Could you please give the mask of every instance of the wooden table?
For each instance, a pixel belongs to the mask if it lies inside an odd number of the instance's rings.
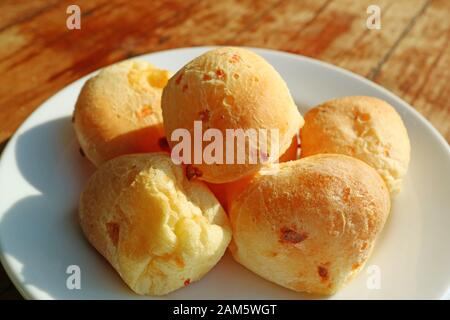
[[[144,53],[178,47],[202,45],[240,45],[270,48],[292,52],[320,59],[350,70],[368,78],[400,96],[420,112],[450,141],[450,0],[219,0],[170,0],[166,1],[94,0],[2,0],[0,7],[0,149],[29,114],[49,97],[71,82],[94,70],[117,61]],[[81,9],[81,30],[68,30],[66,26],[67,8],[71,4],[77,4]],[[381,8],[381,30],[371,30],[366,27],[367,9],[373,3]],[[21,297],[0,267],[0,299]]]

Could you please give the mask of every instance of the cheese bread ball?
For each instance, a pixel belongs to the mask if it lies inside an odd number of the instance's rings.
[[[268,280],[295,291],[326,295],[333,294],[354,276],[362,267],[369,256],[376,240],[382,230],[390,210],[390,199],[388,191],[382,179],[374,169],[360,160],[343,155],[324,154],[279,164],[274,164],[262,169],[244,191],[231,202],[229,214],[233,233],[233,238],[230,249],[235,259],[248,269]]]
[[[162,103],[164,126],[169,144],[172,148],[180,142],[171,136],[178,129],[186,129],[194,137],[194,121],[200,121],[204,132],[208,129],[219,129],[224,138],[222,163],[207,164],[203,158],[201,164],[190,162],[197,170],[199,179],[214,183],[221,183],[235,181],[258,169],[265,162],[273,162],[288,149],[293,138],[303,124],[303,120],[292,98],[285,82],[274,68],[260,56],[246,49],[231,47],[224,47],[209,51],[191,61],[175,74],[169,81],[163,92]],[[247,140],[245,156],[245,163],[238,163],[238,153],[228,144],[233,164],[226,163],[226,129],[248,131],[246,130],[273,129],[278,130],[279,138],[278,145],[267,142],[267,159],[258,158],[256,164],[250,163],[249,154],[254,151],[256,155],[262,150],[261,139],[250,148]],[[199,150],[193,149],[193,153],[200,152],[209,144],[205,143]]]
[[[122,155],[103,164],[90,179],[80,199],[79,216],[81,227],[87,239],[111,264],[130,288],[138,294],[149,295],[164,295],[198,280],[214,267],[224,253],[231,238],[231,232],[227,216],[215,197],[201,181],[187,181],[182,166],[175,166],[168,155],[163,153]]]
[[[76,104],[73,118],[76,134],[82,150],[89,160],[97,166],[108,160],[123,154],[160,151],[165,149],[161,143],[164,136],[164,130],[162,122],[161,100],[162,90],[166,84],[170,75],[168,71],[158,69],[146,61],[129,60],[106,67],[97,75],[87,81],[81,91]]]
[[[316,154],[325,153],[338,153],[355,157],[367,163],[377,170],[386,183],[392,196],[400,191],[402,180],[407,171],[410,159],[410,144],[407,131],[400,116],[391,105],[384,101],[373,97],[353,96],[331,100],[308,111],[305,116],[305,125],[301,131],[301,158]]]

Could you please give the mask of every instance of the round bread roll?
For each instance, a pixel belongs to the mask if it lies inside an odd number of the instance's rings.
[[[402,179],[407,171],[410,158],[410,144],[407,132],[401,118],[391,105],[377,98],[361,96],[353,96],[331,100],[308,111],[305,116],[305,125],[301,131],[301,158],[316,154],[325,153],[335,153],[348,155],[364,161],[377,170],[386,183],[392,196],[400,191]]]
[[[390,197],[384,182],[375,170],[360,160],[342,155],[324,154],[284,163],[271,165],[261,170],[249,185],[231,204],[229,215],[233,232],[233,238],[230,249],[235,259],[250,270],[268,280],[295,291],[326,295],[333,294],[359,271],[369,256],[376,240],[384,225],[390,211]]]
[[[106,67],[101,70],[99,74],[90,79],[84,84],[77,101],[75,108],[73,121],[77,137],[83,152],[91,162],[98,166],[107,160],[125,154],[160,151],[164,150],[163,140],[164,132],[162,121],[161,101],[162,89],[166,84],[170,75],[168,71],[158,69],[145,61],[129,60]]]
[[[219,261],[227,247],[231,238],[231,230],[227,216],[217,200],[205,185],[199,181],[188,181],[181,166],[175,166],[168,155],[161,153],[127,155],[121,156],[107,162],[99,168],[90,179],[80,199],[79,216],[82,229],[89,242],[109,261],[129,287],[138,294],[153,295],[163,295],[189,284],[201,278]]]
[[[260,56],[244,48],[224,47],[207,52],[191,61],[175,74],[169,81],[163,92],[162,103],[164,126],[169,144],[172,148],[180,142],[171,135],[178,129],[185,129],[194,137],[194,121],[201,122],[203,131],[210,129],[219,129],[223,138],[223,155],[221,163],[208,164],[202,159],[201,163],[195,162],[192,154],[190,164],[194,165],[199,179],[214,183],[221,183],[235,181],[252,172],[256,172],[264,162],[272,162],[287,150],[293,138],[303,124],[303,120],[289,92],[288,87],[276,70]],[[271,129],[278,130],[279,142],[273,146],[269,138],[267,145],[267,159],[258,156],[257,163],[250,163],[248,139],[246,143],[245,163],[238,163],[238,153],[228,144],[233,164],[226,163],[226,129],[247,131],[252,130],[267,129],[268,137]],[[251,146],[252,152],[259,154],[263,149],[260,140]],[[193,154],[198,153],[202,156],[202,151],[209,142],[199,146],[198,150],[193,148]]]

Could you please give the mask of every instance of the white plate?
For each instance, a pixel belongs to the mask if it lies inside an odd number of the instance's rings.
[[[143,298],[129,290],[112,268],[83,238],[76,219],[78,197],[93,167],[80,156],[70,119],[77,96],[87,76],[66,87],[46,102],[28,118],[13,137],[4,151],[0,164],[0,235],[1,261],[15,285],[26,298],[45,299],[128,299]],[[331,98],[349,95],[368,95],[378,97],[392,104],[401,115],[408,130],[412,146],[410,167],[401,194],[395,199],[388,222],[372,256],[357,278],[332,298],[344,299],[443,298],[450,284],[450,150],[447,143],[428,122],[404,101],[366,79],[336,67],[304,57],[269,50],[253,49],[271,63],[281,74],[287,82],[294,98],[303,113],[310,107]],[[227,255],[204,279],[165,297],[172,299],[299,299],[311,297],[290,291],[260,278],[236,263]],[[197,47],[160,52],[139,57],[163,68],[176,70],[209,48]],[[68,265],[78,265],[81,271],[81,290],[69,290],[66,286]],[[376,273],[375,269],[380,271],[380,289],[368,288]]]

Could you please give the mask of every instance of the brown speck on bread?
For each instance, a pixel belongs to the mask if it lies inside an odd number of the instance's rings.
[[[303,241],[307,239],[308,236],[307,233],[300,233],[296,231],[289,228],[282,228],[280,231],[280,242],[287,243],[298,243]]]
[[[350,201],[349,200],[350,195],[351,191],[352,190],[348,187],[345,187],[343,191],[343,200],[346,202]]]
[[[184,73],[180,73],[176,79],[175,83],[178,85],[179,85],[184,75]]]
[[[359,118],[360,120],[365,122],[370,120],[371,118],[371,116],[367,113],[363,113],[359,115]]]
[[[221,69],[220,68],[216,70],[216,74],[219,79],[221,79],[225,78],[226,75],[225,72]]]
[[[181,258],[183,257],[176,256],[175,259],[175,263],[176,263],[178,267],[183,268],[185,267],[185,263],[183,259]]]
[[[169,145],[166,137],[163,137],[159,139],[158,142],[159,147],[163,150],[169,150]]]
[[[318,273],[322,281],[327,281],[329,277],[328,273],[328,269],[327,268],[322,266],[318,266]]]
[[[136,116],[139,118],[143,118],[152,114],[153,112],[153,108],[149,105],[144,105],[142,108],[136,111]]]
[[[200,120],[204,121],[208,121],[210,117],[210,111],[207,109],[206,109],[199,112]]]
[[[81,156],[84,157],[85,157],[85,154],[82,148],[80,146],[79,151]]]
[[[353,264],[352,265],[352,271],[353,271],[359,268],[361,265],[360,263],[355,263]]]
[[[240,61],[240,56],[237,54],[233,54],[229,61],[231,63],[236,63]]]
[[[119,239],[120,228],[119,224],[112,222],[108,222],[110,223],[106,223],[106,227],[108,235],[114,246],[117,247]]]
[[[193,165],[187,165],[186,168],[186,176],[188,180],[191,180],[195,178],[200,177],[202,176],[202,172],[197,168],[192,166]]]

